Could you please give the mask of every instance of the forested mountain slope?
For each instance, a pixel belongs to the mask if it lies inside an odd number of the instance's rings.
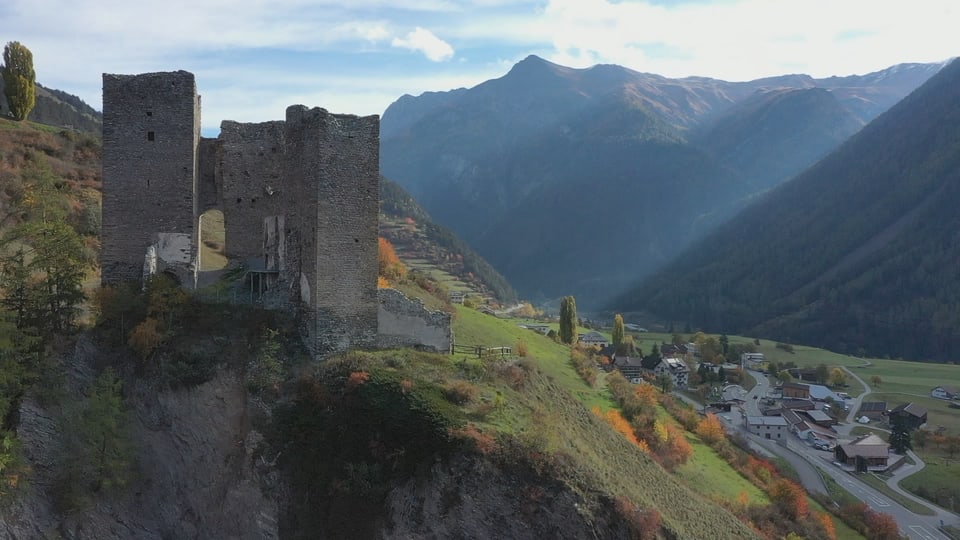
[[[739,216],[693,246],[668,267],[614,303],[618,309],[645,309],[667,319],[688,321],[695,326],[820,345],[840,351],[865,352],[872,355],[926,359],[951,359],[960,343],[960,293],[956,262],[960,259],[960,216],[955,209],[960,201],[960,62],[955,61],[816,165],[752,205]]]
[[[586,308],[659,268],[688,244],[741,209],[750,198],[805,169],[891,104],[928,78],[940,65],[902,65],[870,75],[816,79],[801,74],[734,83],[701,77],[673,79],[610,65],[575,70],[531,56],[514,66],[506,75],[471,88],[401,97],[382,115],[381,172],[408,190],[438,222],[451,228],[501,271],[527,299],[546,300],[573,293]]]

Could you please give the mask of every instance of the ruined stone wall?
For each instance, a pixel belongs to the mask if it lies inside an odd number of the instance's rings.
[[[379,304],[378,317],[378,339],[377,346],[381,348],[420,347],[443,353],[450,353],[453,341],[451,315],[445,312],[428,310],[419,299],[411,300],[397,289],[378,289]]]
[[[140,279],[147,247],[156,241],[156,233],[164,233],[195,238],[196,149],[199,141],[199,100],[193,74],[184,71],[135,75],[103,74],[104,123],[103,128],[103,196],[101,274],[103,283]],[[177,274],[187,284],[187,267]],[[195,257],[195,242],[191,242],[190,260]]]
[[[284,146],[284,123],[279,121],[253,124],[224,121],[221,125],[218,171],[219,186],[222,192],[221,203],[224,216],[226,256],[232,260],[244,261],[263,256],[263,222],[265,217],[291,213],[304,197],[312,200],[309,193],[300,193],[284,186],[283,165],[286,154]]]

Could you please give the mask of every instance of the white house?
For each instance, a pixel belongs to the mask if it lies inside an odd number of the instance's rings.
[[[748,416],[746,420],[749,432],[767,439],[778,440],[784,440],[788,432],[788,422],[783,416]]]
[[[936,386],[931,392],[931,396],[935,398],[949,400],[956,399],[960,396],[960,392],[956,387],[950,386]]]
[[[658,377],[665,373],[671,377],[674,387],[679,388],[686,388],[688,383],[689,370],[685,362],[678,358],[668,357],[664,358],[656,357],[644,358],[642,365],[644,371],[650,374],[654,377]]]

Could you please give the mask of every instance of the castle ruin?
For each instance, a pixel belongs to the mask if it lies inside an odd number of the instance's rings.
[[[270,291],[274,307],[300,310],[309,345],[319,355],[355,346],[376,347],[378,339],[377,265],[379,192],[379,117],[332,114],[323,109],[297,105],[287,108],[286,120],[260,123],[223,122],[217,139],[200,137],[200,102],[193,74],[179,71],[133,75],[103,74],[103,196],[101,274],[104,285],[141,279],[147,274],[166,272],[187,288],[196,288],[200,263],[200,219],[205,210],[218,209],[223,213],[226,257],[255,275],[261,288]]]

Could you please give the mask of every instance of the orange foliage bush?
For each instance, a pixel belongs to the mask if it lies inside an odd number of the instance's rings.
[[[391,281],[398,281],[403,279],[406,275],[407,269],[399,259],[392,244],[386,238],[378,237],[378,274]]]
[[[140,354],[142,359],[146,359],[160,344],[162,340],[162,336],[160,329],[159,320],[149,317],[134,328],[129,337],[128,345]]]
[[[465,427],[451,430],[451,436],[467,442],[473,449],[482,454],[487,455],[492,453],[497,449],[497,445],[496,441],[492,435],[482,432],[474,424],[468,424]]]
[[[652,409],[657,405],[658,397],[658,391],[653,385],[647,384],[640,384],[635,386],[634,391],[634,395],[638,400],[640,406],[644,409]]]
[[[867,509],[864,514],[864,519],[867,527],[866,538],[869,540],[898,540],[901,538],[898,526],[895,520],[889,514],[877,512]]]
[[[817,513],[816,518],[821,524],[829,540],[837,540],[836,531],[834,523],[832,518],[828,514],[824,513]]]
[[[805,491],[797,484],[789,480],[781,478],[772,484],[768,492],[772,501],[780,507],[784,514],[796,521],[804,518],[809,515],[809,509]]]
[[[725,439],[725,434],[724,429],[716,415],[712,414],[708,414],[697,424],[696,433],[704,442],[711,446]]]
[[[609,409],[606,413],[602,413],[598,407],[593,407],[592,412],[597,416],[602,418],[616,431],[625,437],[629,441],[646,453],[650,452],[649,446],[645,442],[638,439],[628,421],[615,409]]]
[[[640,540],[655,540],[661,524],[661,514],[655,509],[639,510],[633,503],[624,497],[619,496],[614,499],[614,505],[616,512],[622,516],[627,523],[631,539]]]
[[[370,376],[368,372],[362,371],[354,371],[356,372],[351,372],[345,384],[345,388],[348,390],[353,390],[360,386],[369,380]]]

